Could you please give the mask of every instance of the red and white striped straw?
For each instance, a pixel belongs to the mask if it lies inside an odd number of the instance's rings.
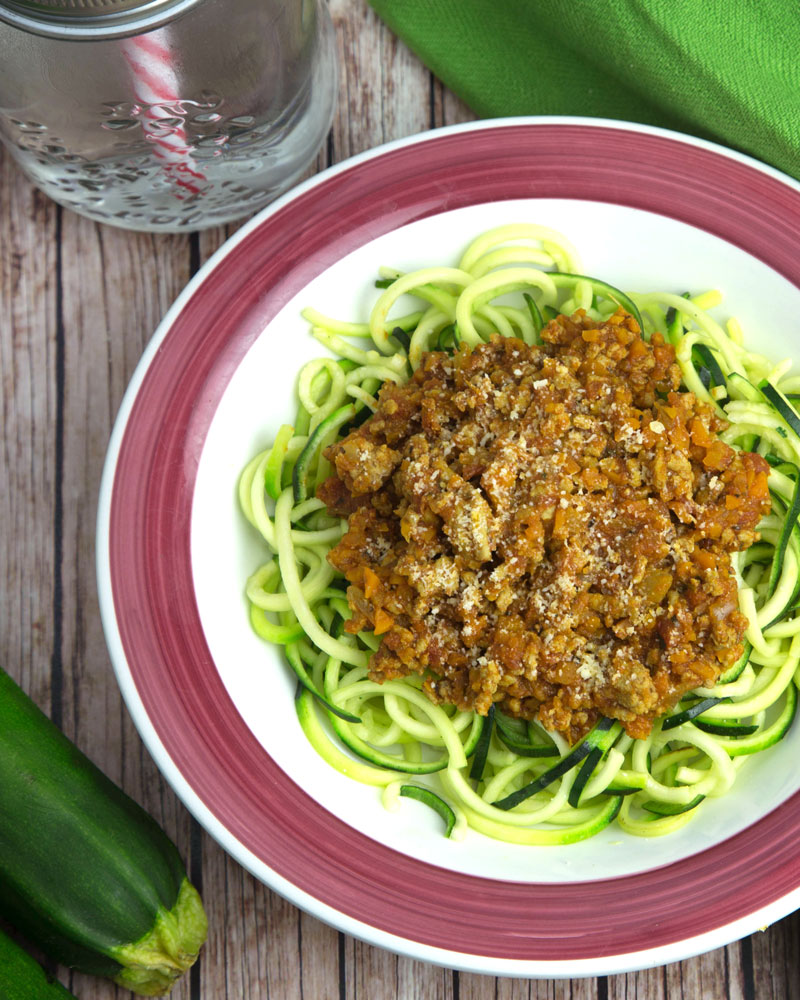
[[[141,118],[144,131],[153,148],[154,154],[162,164],[164,174],[174,185],[174,194],[180,198],[202,194],[206,186],[206,179],[193,160],[183,124],[173,124],[168,120],[182,117],[183,111],[179,104],[179,82],[174,68],[175,61],[170,49],[166,29],[162,28],[142,35],[124,39],[122,43],[122,53],[132,75],[136,102],[141,106]]]

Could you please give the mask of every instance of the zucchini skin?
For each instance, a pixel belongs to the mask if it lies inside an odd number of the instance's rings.
[[[83,755],[0,668],[0,914],[56,961],[92,974],[116,977],[124,966],[113,957],[114,949],[140,941],[153,929],[159,914],[174,907],[186,874],[177,849],[155,821]]]
[[[0,996],[5,1000],[76,1000],[73,994],[57,981],[50,978],[39,964],[0,929]]]

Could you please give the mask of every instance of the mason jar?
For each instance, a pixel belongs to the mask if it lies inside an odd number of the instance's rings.
[[[315,0],[0,0],[0,136],[25,174],[53,200],[96,221],[149,232],[193,230],[229,222],[257,211],[296,181],[310,164],[331,125],[336,95],[336,65],[332,26],[326,5]]]

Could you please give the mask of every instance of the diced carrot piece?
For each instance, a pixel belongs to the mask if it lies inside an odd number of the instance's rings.
[[[715,440],[708,448],[703,460],[704,467],[710,469],[723,469],[731,462],[732,458],[731,449],[723,441]]]
[[[394,621],[393,617],[381,608],[376,609],[375,617],[374,634],[379,635],[383,634],[389,630],[393,625]]]
[[[364,594],[367,599],[371,599],[378,590],[380,586],[380,579],[374,571],[368,567],[364,567]]]
[[[712,554],[706,550],[701,548],[698,548],[693,551],[692,557],[695,563],[703,569],[706,570],[712,568],[715,564],[716,560]]]
[[[642,582],[642,589],[648,600],[655,604],[659,604],[667,594],[672,586],[673,580],[672,574],[667,571],[661,570],[653,570],[646,574]]]

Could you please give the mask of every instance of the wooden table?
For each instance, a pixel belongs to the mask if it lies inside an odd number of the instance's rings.
[[[3,454],[0,470],[0,577],[4,582],[0,628],[0,661],[78,745],[160,821],[179,846],[207,906],[211,934],[200,961],[172,994],[178,1000],[346,1000],[520,1000],[524,998],[763,999],[800,997],[799,919],[797,913],[752,937],[706,955],[662,968],[608,978],[559,981],[498,979],[437,968],[394,955],[348,937],[301,912],[252,878],[205,834],[163,782],[123,707],[102,636],[96,593],[94,532],[99,481],[108,438],[124,389],[144,347],[167,308],[200,265],[236,227],[175,236],[135,234],[97,225],[55,205],[29,184],[0,149],[0,348]],[[315,171],[391,139],[473,117],[378,20],[363,0],[329,0],[337,31],[340,62],[339,106],[329,139],[315,165]],[[61,969],[58,973],[81,1000],[104,1000],[125,993],[110,984]]]

